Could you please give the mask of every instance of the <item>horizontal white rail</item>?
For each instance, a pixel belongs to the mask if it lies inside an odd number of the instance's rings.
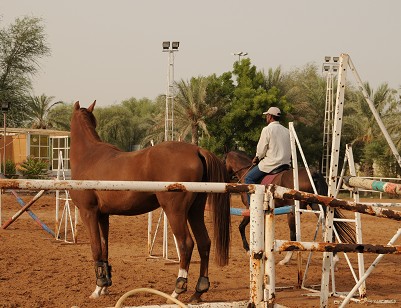
[[[240,192],[246,192],[253,193],[255,189],[255,185],[225,183],[203,182],[164,182],[142,181],[108,181],[86,180],[38,180],[16,179],[0,180],[0,188],[7,189],[55,190],[87,190],[89,189],[105,191],[132,191],[153,192],[157,191],[170,192],[179,192],[186,191],[211,193]]]

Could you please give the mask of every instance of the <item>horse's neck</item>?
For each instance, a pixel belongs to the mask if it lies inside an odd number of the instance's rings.
[[[244,165],[246,166],[242,165],[238,167],[238,170],[240,170],[237,175],[239,182],[244,183],[245,183],[245,178],[248,172],[250,171],[251,167]]]
[[[78,158],[83,158],[83,153],[92,153],[91,149],[101,141],[101,140],[95,129],[89,126],[89,124],[83,121],[79,121],[75,118],[75,122],[72,122],[71,127],[71,143],[70,147],[72,152],[77,152],[77,155],[74,156]]]

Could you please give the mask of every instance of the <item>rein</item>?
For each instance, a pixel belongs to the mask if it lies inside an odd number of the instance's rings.
[[[252,163],[250,166],[246,166],[241,168],[233,173],[233,176],[236,176],[238,179],[238,183],[242,183],[241,182],[243,178],[249,171],[254,165]],[[245,173],[239,178],[237,174],[245,169],[247,169]]]

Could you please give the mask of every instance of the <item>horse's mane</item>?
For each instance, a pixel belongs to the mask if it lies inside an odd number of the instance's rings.
[[[230,152],[233,156],[234,154],[241,163],[242,164],[249,164],[252,159],[253,158],[244,151],[240,150],[233,150]]]
[[[80,108],[79,119],[82,125],[83,130],[81,130],[91,137],[95,139],[95,141],[100,142],[104,145],[111,148],[120,151],[122,150],[113,145],[106,142],[102,141],[99,135],[96,130],[97,125],[97,121],[93,113],[89,112],[88,112],[86,108]]]

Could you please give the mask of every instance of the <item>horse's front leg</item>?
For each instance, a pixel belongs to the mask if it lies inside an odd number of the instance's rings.
[[[109,215],[105,214],[99,214],[98,218],[99,222],[98,224],[100,233],[101,255],[101,261],[95,261],[96,285],[95,290],[90,297],[93,298],[97,298],[101,295],[105,295],[109,294],[108,287],[112,285],[111,265],[108,264],[108,247],[109,225]]]
[[[296,228],[295,217],[294,213],[291,213],[287,214],[287,220],[290,231],[290,240],[292,241],[296,241]],[[278,264],[281,265],[286,265],[291,259],[293,255],[293,251],[287,251],[286,255],[285,256]]]
[[[248,253],[250,249],[249,247],[249,244],[246,237],[246,228],[247,226],[250,222],[250,217],[245,216],[241,222],[239,226],[239,232],[240,232],[243,245],[243,247]],[[244,205],[248,210],[249,208],[247,193],[241,193],[240,196],[241,196],[241,200]]]
[[[96,278],[96,287],[94,291],[90,296],[90,298],[95,299],[103,294],[107,294],[107,287],[111,285],[111,267],[108,263],[108,226],[109,220],[108,215],[103,215],[98,213],[97,210],[81,210],[81,217],[89,232],[92,255],[94,263]]]
[[[245,216],[241,222],[239,226],[239,231],[241,235],[243,246],[243,247],[248,253],[250,249],[247,241],[246,234],[246,227],[250,222],[250,218],[249,216]]]

